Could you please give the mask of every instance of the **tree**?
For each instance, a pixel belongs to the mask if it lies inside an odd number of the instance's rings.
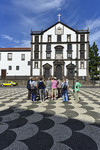
[[[93,79],[95,75],[96,78],[99,74],[99,70],[98,72],[97,68],[100,64],[100,61],[99,50],[96,44],[95,45],[95,41],[91,47],[89,45],[89,73],[91,78]]]

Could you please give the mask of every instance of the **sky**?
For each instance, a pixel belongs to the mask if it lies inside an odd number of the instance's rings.
[[[89,37],[90,45],[92,46],[94,41],[96,44],[99,50],[99,55],[100,53],[100,0],[0,0],[0,48],[21,47],[31,47],[30,43],[31,39],[30,32],[31,34],[31,29],[34,31],[39,31],[44,30],[56,23],[58,20],[57,16],[60,12],[61,16],[61,22],[62,22],[67,25],[74,29],[84,30],[89,28],[89,33],[90,31]]]

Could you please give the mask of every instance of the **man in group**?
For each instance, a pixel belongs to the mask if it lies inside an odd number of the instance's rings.
[[[42,79],[42,78],[41,76],[39,82],[38,86],[39,92],[40,100],[44,101],[45,99],[45,87],[44,83]]]
[[[36,97],[37,87],[36,78],[32,78],[30,82],[31,90],[31,98],[32,102],[34,98],[34,103],[36,101]]]
[[[66,79],[63,79],[63,81],[61,85],[62,97],[64,103],[65,101],[68,102],[68,90],[69,86],[67,81],[66,83]]]
[[[31,89],[30,82],[32,79],[32,77],[30,77],[27,83],[28,95],[28,99],[32,98],[31,97]]]
[[[78,82],[78,79],[75,84],[75,90],[74,88],[75,92],[75,101],[78,102],[79,102],[79,89],[82,85]]]
[[[48,100],[48,95],[51,100],[51,78],[47,78],[49,79],[46,81],[46,90],[45,90],[47,98]]]

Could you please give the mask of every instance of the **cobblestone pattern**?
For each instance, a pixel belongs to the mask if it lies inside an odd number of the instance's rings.
[[[80,99],[79,103],[76,103],[72,94],[70,94],[72,92],[71,88],[69,95],[70,99],[69,102],[63,102],[61,97],[57,100],[46,100],[43,102],[39,101],[35,102],[31,102],[31,100],[27,100],[27,89],[23,88],[18,88],[14,87],[10,88],[2,87],[4,88],[0,88],[0,150],[57,150],[100,150],[100,89],[90,88],[81,88],[80,93]]]

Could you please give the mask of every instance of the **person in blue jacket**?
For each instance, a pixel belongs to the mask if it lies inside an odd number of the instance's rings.
[[[63,81],[61,85],[62,96],[63,102],[67,101],[68,103],[68,90],[69,86],[67,81],[66,83],[66,79],[63,79]]]

